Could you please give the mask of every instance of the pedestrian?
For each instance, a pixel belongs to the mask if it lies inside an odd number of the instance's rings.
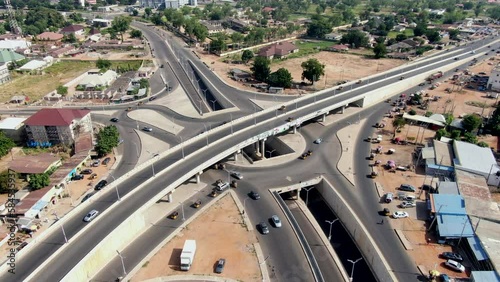
[[[382,219],[380,223],[382,226],[384,223],[384,219]]]

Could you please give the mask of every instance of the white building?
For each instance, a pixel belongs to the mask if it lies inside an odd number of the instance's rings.
[[[496,91],[500,91],[500,64],[497,64],[497,65],[492,71],[489,77],[487,85],[487,89]]]
[[[24,121],[28,118],[9,117],[0,121],[0,129],[5,135],[6,136],[12,139],[16,144],[20,144],[23,143],[24,139]]]
[[[11,80],[10,74],[9,72],[8,65],[5,63],[0,63],[0,85],[5,83]]]
[[[16,51],[18,49],[27,49],[31,46],[31,42],[30,42],[23,40],[1,40],[0,43],[0,50]]]
[[[188,5],[193,6],[197,6],[197,0],[139,0],[141,6],[144,7],[157,8],[161,6],[165,6],[166,10],[168,8],[177,9],[183,6]]]
[[[454,141],[453,146],[455,155],[454,164],[455,170],[459,170],[483,176],[489,185],[493,185],[497,186],[500,182],[500,168],[497,164],[496,160],[490,148],[484,148],[470,143],[459,141]]]

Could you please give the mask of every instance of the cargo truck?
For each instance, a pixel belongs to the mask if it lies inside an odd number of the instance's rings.
[[[181,265],[180,263],[181,270],[185,271],[189,270],[193,262],[196,251],[196,241],[194,240],[186,240],[180,257]]]
[[[441,71],[439,71],[435,73],[430,75],[427,79],[428,81],[432,81],[436,79],[441,78],[443,76],[443,72]]]

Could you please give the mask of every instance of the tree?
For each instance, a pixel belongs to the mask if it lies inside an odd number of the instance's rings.
[[[383,58],[385,57],[387,53],[386,47],[383,43],[379,43],[374,47],[373,51],[376,59]]]
[[[279,68],[276,72],[271,73],[268,80],[270,85],[272,86],[279,87],[290,88],[292,84],[292,77],[290,73],[287,69],[283,68]]]
[[[341,42],[343,44],[348,44],[352,46],[353,48],[366,47],[368,44],[368,38],[362,31],[358,30],[350,30],[347,34],[342,37]]]
[[[95,149],[99,156],[103,156],[111,152],[113,148],[117,146],[119,141],[119,133],[117,127],[113,125],[109,125],[101,129],[97,135],[97,144],[95,147]]]
[[[464,135],[463,140],[464,141],[469,143],[476,144],[478,142],[477,138],[474,134],[470,132],[466,132]]]
[[[487,14],[492,18],[496,20],[500,20],[500,6],[496,6],[487,10]]]
[[[488,148],[489,146],[489,144],[483,141],[481,141],[477,143],[477,146],[485,148]]]
[[[404,34],[397,34],[395,39],[396,39],[397,42],[400,42],[407,39],[407,36]]]
[[[302,75],[302,80],[306,79],[310,81],[312,85],[316,81],[317,81],[324,75],[324,71],[325,65],[321,64],[317,59],[313,58],[310,59],[304,62],[302,62],[301,66],[303,70]]]
[[[461,131],[459,130],[453,130],[450,135],[450,138],[455,140],[459,140],[461,135]]]
[[[0,131],[0,157],[2,157],[8,154],[10,151],[15,145],[14,141],[5,135],[3,131]]]
[[[209,51],[212,53],[219,53],[227,49],[227,44],[226,44],[224,39],[223,36],[219,36],[209,44]]]
[[[139,30],[134,29],[130,31],[130,36],[133,38],[142,38],[142,32]]]
[[[247,61],[250,61],[254,56],[253,52],[250,50],[245,50],[242,52],[241,59],[245,64],[249,62]]]
[[[115,17],[112,22],[112,27],[111,27],[115,32],[120,34],[121,38],[122,42],[123,40],[123,33],[124,33],[129,29],[131,21],[131,19],[130,17],[122,16],[117,16],[119,17]]]
[[[67,35],[64,35],[62,41],[66,43],[75,43],[77,42],[77,38],[76,38],[75,34],[71,33]]]
[[[56,89],[56,92],[61,95],[64,96],[68,94],[68,87],[67,87],[63,85],[59,85]]]
[[[135,8],[132,12],[132,16],[137,17],[139,13],[140,12],[136,9]]]
[[[464,116],[464,117],[462,121],[462,125],[465,130],[469,132],[471,132],[478,128],[481,125],[482,121],[481,117],[477,116],[479,115],[472,114],[471,114]]]
[[[404,118],[400,117],[394,119],[392,123],[392,124],[394,128],[394,137],[398,131],[406,125],[406,120]]]
[[[427,38],[431,43],[437,42],[442,38],[437,30],[427,30],[425,33],[425,34]]]
[[[450,30],[449,31],[449,38],[452,40],[459,40],[458,36],[460,32],[458,31],[460,30],[454,29]]]
[[[308,25],[307,30],[307,36],[311,37],[320,38],[324,38],[325,34],[331,33],[332,27],[331,23],[321,16],[315,15],[312,18],[312,22]]]
[[[446,137],[448,135],[448,131],[447,133],[446,129],[443,128],[438,130],[437,129],[434,139],[439,140],[443,137]]]
[[[260,57],[255,58],[253,65],[251,68],[251,70],[255,79],[260,81],[265,82],[267,81],[271,72],[270,69],[270,62],[267,58],[258,56]]]
[[[195,37],[196,37],[198,41],[203,42],[204,42],[208,35],[208,31],[206,27],[199,23],[196,25],[195,26],[193,32]]]
[[[417,36],[421,36],[425,34],[427,30],[427,28],[425,24],[424,23],[421,23],[417,24],[417,25],[414,30],[414,35]]]
[[[50,184],[50,179],[48,174],[44,173],[40,174],[34,174],[29,176],[29,184],[32,189],[33,190],[37,190],[46,186]]]
[[[96,62],[96,67],[103,70],[105,69],[109,69],[110,68],[112,64],[110,60],[99,58]]]
[[[145,8],[144,12],[145,12],[146,17],[150,17],[152,13],[152,9],[150,7],[146,7],[148,8]]]

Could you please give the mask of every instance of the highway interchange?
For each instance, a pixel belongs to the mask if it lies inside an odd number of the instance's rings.
[[[156,170],[169,168],[158,180],[150,183],[147,188],[136,191],[133,197],[125,198],[107,214],[97,218],[89,231],[81,221],[87,210],[82,211],[65,221],[65,231],[70,243],[40,271],[30,281],[58,281],[102,239],[142,205],[165,189],[166,183],[172,183],[181,175],[193,175],[192,168],[216,154],[251,137],[285,123],[286,114],[274,112],[261,112],[256,115],[254,106],[249,99],[260,99],[284,101],[294,98],[264,94],[257,94],[237,90],[225,84],[193,55],[190,49],[184,48],[173,40],[167,40],[174,51],[191,61],[205,79],[237,107],[239,112],[216,114],[200,119],[182,116],[169,109],[154,104],[146,104],[141,107],[158,111],[163,115],[175,118],[176,122],[187,128],[179,134],[186,139],[197,135],[208,125],[212,128],[228,122],[222,129],[209,132],[210,150],[206,150],[206,140],[201,139],[184,146],[182,151],[178,150],[155,162]],[[415,281],[419,275],[416,267],[406,254],[392,230],[375,224],[378,219],[378,199],[372,182],[364,176],[368,174],[365,157],[370,147],[365,143],[356,141],[356,152],[360,157],[354,160],[357,187],[352,186],[337,172],[336,163],[340,156],[339,144],[335,135],[336,131],[354,121],[347,119],[328,127],[322,127],[313,123],[302,130],[309,145],[318,136],[331,141],[316,147],[315,154],[306,161],[310,163],[321,163],[319,171],[313,171],[300,160],[274,167],[271,178],[267,169],[256,168],[240,169],[245,176],[241,189],[237,189],[238,196],[244,198],[248,189],[256,189],[267,195],[253,205],[248,205],[246,210],[252,222],[257,222],[279,211],[265,189],[277,187],[315,177],[319,173],[336,185],[339,192],[353,207],[363,207],[355,210],[358,216],[374,238],[397,278],[402,281]],[[280,270],[278,280],[294,278],[298,281],[312,281],[310,272],[302,252],[292,232],[280,232],[264,238],[259,238],[265,252],[270,254],[270,263]],[[339,102],[349,97],[399,81],[400,74],[417,68],[412,64],[401,70],[396,70],[372,79],[360,89],[358,85],[353,85],[351,92],[340,95],[335,91],[328,91],[296,102],[293,115],[297,117],[322,109],[324,105]],[[64,244],[63,234],[55,231],[43,242],[30,249],[30,254],[17,262],[15,281],[22,281]],[[115,177],[123,175],[136,165],[138,158],[135,147],[140,141],[133,131],[138,123],[125,116],[125,106],[116,106],[120,121],[116,124],[125,140],[122,146],[123,162],[113,173]],[[158,61],[174,63],[176,59],[170,49],[165,47],[164,39],[155,28],[140,26],[150,43]],[[477,52],[486,52],[490,39],[457,48],[457,52],[419,64],[423,66],[435,61],[441,61],[445,64],[452,63],[457,56],[463,58],[470,55],[470,50],[480,48]],[[124,181],[119,188],[120,195],[125,196],[153,175],[149,166]],[[115,193],[103,193],[92,204],[91,208],[104,212],[118,199]],[[362,111],[361,116],[377,121],[387,109],[387,105],[381,104]],[[154,128],[152,135],[171,144],[177,144],[181,141],[175,136],[149,124]],[[163,81],[156,72],[150,83],[153,93],[162,92],[160,96],[167,95]],[[159,68],[173,89],[180,86],[170,68]],[[110,125],[109,116],[99,114],[100,107],[92,108],[94,121]],[[255,115],[255,118],[235,123],[230,121],[246,115]],[[13,281],[9,273],[2,273],[0,281]],[[361,131],[368,133],[372,131],[371,124],[366,124]],[[71,240],[80,231],[86,232],[83,236]],[[232,136],[224,142],[214,142],[227,136]],[[176,73],[177,77],[190,75],[185,73]],[[382,79],[395,76],[387,81]],[[411,72],[404,75],[412,76]]]

